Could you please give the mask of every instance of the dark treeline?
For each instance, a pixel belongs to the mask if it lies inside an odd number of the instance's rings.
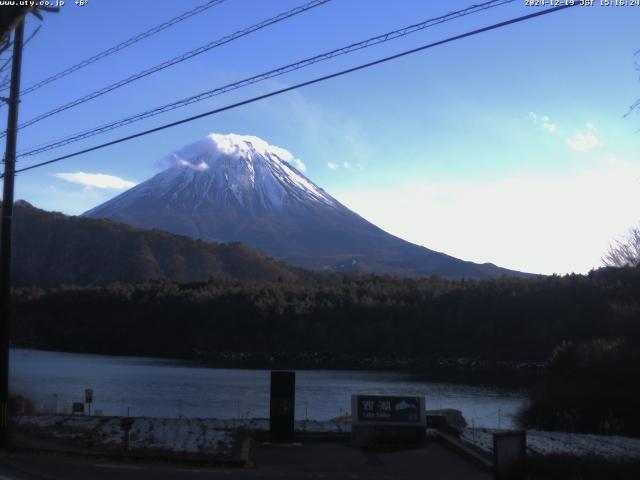
[[[542,382],[531,391],[529,404],[520,414],[520,421],[523,426],[545,430],[630,435],[640,435],[640,412],[638,408],[638,399],[640,395],[640,345],[632,339],[597,339],[585,342],[564,342],[552,353],[547,373]]]
[[[113,284],[103,287],[63,287],[51,290],[21,289],[14,293],[13,345],[68,351],[192,358],[219,351],[232,352],[285,353],[318,352],[322,354],[402,357],[407,358],[465,358],[520,361],[546,361],[555,347],[567,340],[578,342],[596,339],[640,338],[640,268],[606,268],[585,275],[553,276],[530,279],[506,278],[479,281],[361,276],[320,275],[300,281],[249,281],[215,280],[199,283],[181,284],[158,282],[135,284]]]

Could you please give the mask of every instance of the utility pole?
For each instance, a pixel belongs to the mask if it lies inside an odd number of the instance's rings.
[[[18,118],[20,82],[24,28],[24,19],[21,19],[14,30],[14,38],[10,93],[8,100],[8,113],[4,175],[0,244],[0,448],[6,449],[8,445],[9,362],[11,297],[11,246],[15,167],[18,124]]]

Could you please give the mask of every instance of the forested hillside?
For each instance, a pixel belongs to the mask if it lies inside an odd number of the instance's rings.
[[[267,257],[239,243],[219,244],[200,241],[158,230],[145,230],[110,221],[76,217],[40,210],[25,202],[16,202],[13,243],[13,280],[15,285],[49,287],[65,284],[86,285],[100,285],[118,281],[134,283],[154,279],[166,279],[183,282],[216,278],[257,279],[273,280],[278,279],[294,280],[308,273]]]
[[[122,354],[154,355],[189,358],[215,356],[221,352],[298,353],[302,352],[334,355],[391,356],[410,358],[460,357],[501,360],[544,361],[555,347],[565,340],[581,341],[599,338],[640,338],[640,268],[602,268],[587,275],[552,276],[538,279],[508,278],[476,281],[365,276],[327,275],[300,280],[250,281],[213,280],[208,282],[185,284],[150,282],[135,285],[118,283],[103,287],[67,287],[50,290],[22,289],[15,293],[14,345],[61,350]]]

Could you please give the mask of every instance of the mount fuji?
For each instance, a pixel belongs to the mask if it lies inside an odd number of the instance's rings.
[[[473,277],[477,278],[524,274],[498,267],[490,263],[480,264],[462,260],[407,242],[384,231],[347,208],[301,173],[301,164],[287,150],[270,145],[260,138],[252,136],[213,134],[170,155],[162,161],[170,165],[157,175],[83,214],[87,217],[105,218],[148,229],[154,228],[207,241],[225,242],[240,241],[267,255],[310,269],[328,271],[357,271],[412,276],[439,275],[446,277]]]

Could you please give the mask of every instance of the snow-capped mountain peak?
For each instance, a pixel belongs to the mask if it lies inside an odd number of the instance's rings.
[[[305,168],[304,164],[285,149],[270,144],[256,136],[213,133],[166,156],[158,163],[165,168],[162,172],[87,213],[87,215],[97,215],[108,216],[113,212],[143,204],[164,210],[175,207],[186,212],[211,212],[224,208],[228,211],[238,208],[247,212],[265,212],[274,211],[283,216],[292,208],[343,208],[339,203],[305,176],[302,172]]]
[[[173,183],[179,178],[182,182],[200,184],[208,190],[198,192],[205,196],[210,195],[212,190],[228,192],[241,204],[260,204],[264,207],[278,208],[289,202],[310,200],[332,206],[338,205],[335,200],[301,173],[305,168],[304,164],[287,150],[270,144],[256,136],[212,133],[203,139],[187,146],[167,156],[161,163],[171,167],[159,175],[166,178],[158,179],[162,184]]]

